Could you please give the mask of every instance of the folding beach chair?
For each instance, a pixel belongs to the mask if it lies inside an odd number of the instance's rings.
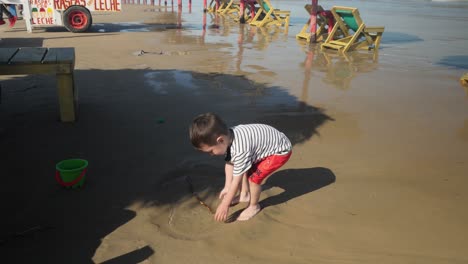
[[[207,12],[212,13],[210,12],[215,12],[216,10],[217,5],[216,7],[217,2],[215,0],[211,0],[208,4],[205,10],[203,11]]]
[[[250,23],[250,25],[260,27],[272,25],[289,27],[290,11],[285,11],[273,8],[269,0],[257,0],[259,7],[258,11],[257,11],[255,16]]]
[[[210,12],[211,13],[215,12],[219,12],[225,8],[228,4],[229,1],[225,0],[211,0],[207,7],[206,12]]]
[[[332,30],[334,23],[334,19],[332,13],[328,10],[324,10],[319,4],[317,7],[317,29],[315,35],[315,40],[318,42],[322,41],[327,38],[328,33]],[[300,32],[296,35],[296,39],[304,39],[308,42],[310,42],[312,35],[310,31],[310,25],[311,19],[309,18],[308,20],[302,28]],[[306,4],[304,7],[310,16],[308,17],[312,16],[312,8],[313,8],[311,4]]]
[[[365,49],[369,50],[373,49],[378,50],[383,32],[384,32],[384,27],[369,27],[364,24],[360,16],[357,8],[338,6],[334,6],[331,10],[335,20],[335,24],[324,43],[321,45],[322,49],[328,48],[337,50],[341,52],[345,52],[356,49]],[[342,34],[341,38],[338,37]]]
[[[222,14],[227,14],[235,12],[238,13],[239,11],[239,4],[237,0],[237,4],[234,0],[227,0],[223,1],[220,2],[222,2],[218,10],[216,11]]]
[[[460,82],[462,86],[468,87],[468,73],[466,73],[460,78]]]

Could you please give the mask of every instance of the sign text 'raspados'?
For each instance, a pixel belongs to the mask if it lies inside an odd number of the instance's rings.
[[[121,11],[121,1],[119,0],[87,0],[89,1],[83,0],[53,0],[54,2],[54,8],[58,10],[64,10],[73,5],[77,5],[86,6],[89,10],[94,11]]]

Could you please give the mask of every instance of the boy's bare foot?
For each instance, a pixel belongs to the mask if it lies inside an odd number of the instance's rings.
[[[260,205],[258,204],[255,206],[250,206],[248,207],[243,211],[242,212],[237,219],[239,221],[245,221],[250,219],[256,215],[261,209]]]
[[[236,195],[233,199],[231,203],[231,206],[236,205],[241,202],[250,202],[250,193],[241,194],[243,193],[239,194],[241,195]]]

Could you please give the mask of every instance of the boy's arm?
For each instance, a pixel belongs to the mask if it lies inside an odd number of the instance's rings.
[[[243,173],[245,174],[239,176],[233,177],[232,178],[231,184],[227,193],[222,200],[216,211],[215,216],[215,220],[218,221],[224,221],[227,219],[229,207],[232,201],[235,196],[243,177],[244,177],[246,173]]]
[[[225,165],[225,184],[223,189],[220,193],[219,195],[219,199],[223,199],[223,198],[227,193],[230,188],[230,186],[232,182],[233,174],[233,164],[229,162],[228,161]]]

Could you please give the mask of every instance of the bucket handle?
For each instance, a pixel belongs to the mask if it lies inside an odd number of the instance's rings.
[[[65,187],[69,187],[74,185],[80,181],[84,176],[87,169],[85,168],[76,179],[70,182],[65,182],[61,179],[60,174],[58,170],[56,170],[55,178],[57,182],[61,185]]]

